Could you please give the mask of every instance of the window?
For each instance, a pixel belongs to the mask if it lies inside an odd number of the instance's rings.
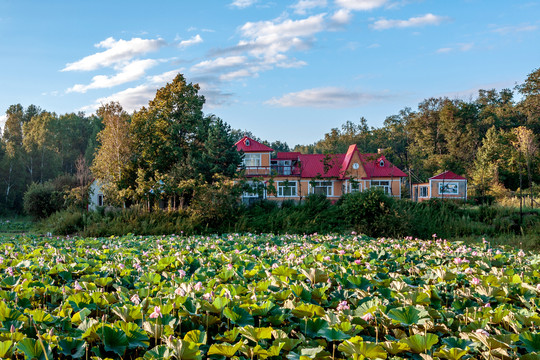
[[[296,182],[284,181],[280,181],[278,182],[277,183],[277,193],[278,197],[293,197],[297,196],[297,186]]]
[[[439,194],[442,195],[457,195],[458,193],[458,183],[456,182],[441,182],[443,183],[439,183]]]
[[[309,187],[309,193],[312,194],[321,194],[327,196],[332,196],[333,194],[333,185],[332,181],[311,181]]]
[[[244,153],[243,163],[245,167],[256,167],[261,166],[261,154],[247,153],[245,155]]]
[[[272,173],[278,175],[291,175],[292,171],[292,161],[290,160],[272,160]]]
[[[391,194],[391,192],[390,181],[386,180],[387,181],[377,180],[375,181],[371,181],[371,187],[374,187],[382,189],[385,193],[386,194]]]
[[[101,206],[99,207],[103,206],[103,194],[98,194],[97,197],[97,206]]]
[[[419,189],[419,197],[424,198],[428,197],[428,186],[420,186]]]
[[[358,192],[361,192],[362,190],[362,184],[358,181],[352,179],[342,184],[342,194]]]
[[[243,193],[242,197],[245,198],[266,198],[266,191],[264,183],[258,182],[247,182],[245,191]]]

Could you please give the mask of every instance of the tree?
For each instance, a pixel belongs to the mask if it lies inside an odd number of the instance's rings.
[[[6,112],[7,117],[2,138],[4,145],[5,153],[0,166],[0,180],[4,186],[2,199],[7,208],[18,209],[22,208],[22,200],[23,190],[26,186],[26,182],[22,160],[24,155],[22,126],[24,113],[23,108],[20,104],[9,106]]]
[[[100,181],[106,199],[112,204],[121,204],[123,200],[120,191],[128,186],[126,179],[127,173],[132,166],[134,149],[134,143],[131,136],[130,121],[129,115],[125,112],[120,104],[116,102],[112,102],[101,106],[96,112],[103,120],[104,128],[97,135],[97,141],[99,144],[91,169],[93,176]]]
[[[37,115],[35,115],[29,120],[24,123],[23,128],[24,135],[23,142],[24,148],[26,152],[26,165],[30,178],[31,182],[37,181],[42,184],[48,178],[52,178],[56,176],[60,169],[56,169],[55,159],[59,157],[53,142],[52,124],[57,120],[56,114],[47,112],[41,112]]]
[[[526,125],[536,134],[540,133],[540,68],[538,68],[528,75],[528,76],[524,83],[515,87],[524,97],[522,101],[520,102],[519,107],[526,116],[527,120]]]
[[[525,163],[527,169],[528,181],[529,188],[531,200],[531,207],[533,207],[533,200],[532,167],[533,167],[532,163],[534,160],[538,151],[538,145],[536,139],[532,130],[522,126],[515,128],[511,131],[515,137],[515,140],[511,143],[520,155],[520,159]],[[520,183],[520,188],[522,187]]]
[[[136,181],[140,184],[145,184],[152,179],[156,182],[160,174],[179,186],[185,181],[202,177],[210,184],[216,180],[210,174],[218,173],[230,176],[239,164],[239,158],[233,146],[234,142],[230,132],[230,128],[221,121],[213,116],[204,116],[202,109],[205,100],[203,96],[198,94],[199,86],[195,84],[187,83],[183,75],[178,74],[173,81],[157,91],[155,98],[149,102],[148,108],[144,107],[138,112],[133,115],[131,130],[137,145],[136,164],[139,170]],[[169,186],[171,193],[165,195],[172,196],[179,192],[173,186]],[[182,192],[181,197],[185,200],[192,196],[187,192]]]

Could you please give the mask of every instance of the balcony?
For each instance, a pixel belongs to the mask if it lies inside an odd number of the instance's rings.
[[[301,176],[301,168],[296,165],[287,165],[283,166],[279,165],[273,165],[271,166],[245,166],[241,168],[244,170],[244,175],[250,177],[275,176]]]

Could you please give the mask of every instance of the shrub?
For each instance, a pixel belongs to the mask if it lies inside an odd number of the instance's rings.
[[[23,202],[25,212],[29,215],[37,219],[45,218],[64,207],[63,193],[56,190],[52,183],[46,183],[44,184],[32,183],[24,195]]]
[[[346,222],[349,225],[355,230],[371,236],[390,235],[400,231],[394,227],[398,224],[397,217],[394,207],[394,200],[386,195],[381,189],[371,188],[363,192],[358,192],[344,195],[340,205],[341,211]]]

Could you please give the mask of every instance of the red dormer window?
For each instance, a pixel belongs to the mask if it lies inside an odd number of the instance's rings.
[[[379,166],[382,167],[384,167],[384,163],[385,164],[383,159],[382,158],[379,162]]]
[[[244,142],[245,145],[249,147],[250,145],[250,140],[248,139],[247,138]]]

